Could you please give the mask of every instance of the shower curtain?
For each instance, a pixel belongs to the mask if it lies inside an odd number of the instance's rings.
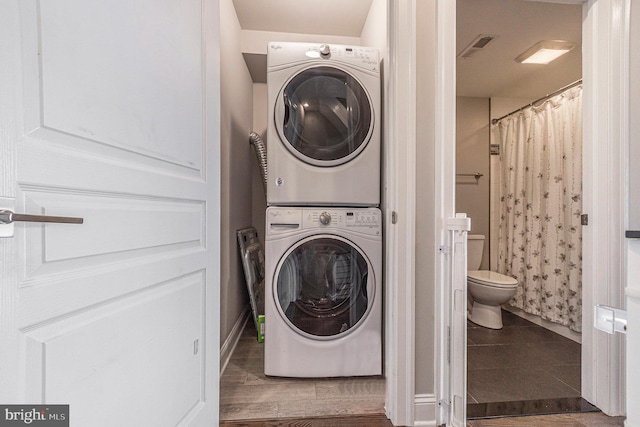
[[[564,325],[577,332],[581,332],[581,275],[582,243],[581,222],[582,188],[582,86],[569,89],[537,107],[531,107],[501,120],[492,129],[501,145],[499,201],[498,272],[517,278],[519,282],[518,290],[510,304],[532,314],[538,315],[547,320]]]

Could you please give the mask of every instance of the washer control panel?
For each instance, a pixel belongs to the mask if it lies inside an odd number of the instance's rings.
[[[381,213],[379,209],[373,208],[357,208],[351,209],[347,208],[335,209],[318,209],[310,208],[303,211],[303,228],[329,228],[348,229],[374,235],[381,235],[382,229]]]
[[[267,236],[280,235],[286,235],[299,232],[305,229],[335,230],[344,229],[375,236],[382,236],[382,218],[381,211],[376,208],[351,208],[279,207],[268,207],[267,212],[267,227],[266,232]]]

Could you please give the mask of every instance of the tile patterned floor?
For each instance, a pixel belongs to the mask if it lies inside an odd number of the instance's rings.
[[[512,415],[522,413],[546,413],[576,411],[592,411],[597,409],[581,398],[581,348],[580,344],[532,323],[509,312],[503,311],[503,330],[493,330],[484,328],[469,322],[467,331],[468,345],[468,411],[471,417],[486,411],[488,416],[503,415]]]
[[[600,412],[595,413],[585,413],[563,414],[540,416],[513,417],[476,420],[470,420],[467,424],[468,427],[624,427],[624,417],[609,417]]]
[[[256,333],[253,324],[249,322],[221,378],[220,391],[220,420],[239,420],[318,417],[342,415],[361,415],[384,414],[385,383],[383,377],[365,377],[322,379],[305,379],[266,377],[263,372],[264,346],[256,341]]]
[[[491,330],[468,322],[468,403],[501,402],[556,398],[580,397],[581,345],[508,312],[503,311],[503,330]]]

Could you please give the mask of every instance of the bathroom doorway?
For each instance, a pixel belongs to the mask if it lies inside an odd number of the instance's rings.
[[[456,212],[466,212],[472,220],[471,234],[486,236],[480,266],[469,265],[469,269],[498,270],[498,245],[497,230],[500,226],[502,201],[496,189],[499,171],[500,145],[490,119],[503,116],[576,81],[582,77],[580,49],[582,24],[582,7],[578,5],[558,4],[517,0],[495,0],[479,3],[472,0],[457,0],[457,101]],[[597,409],[581,398],[581,346],[579,333],[561,325],[557,325],[507,305],[501,314],[503,329],[491,329],[469,321],[467,332],[467,394],[469,418],[542,413],[552,410],[588,411]],[[522,64],[515,61],[517,56],[539,41],[560,39],[576,43],[572,51],[548,65]]]

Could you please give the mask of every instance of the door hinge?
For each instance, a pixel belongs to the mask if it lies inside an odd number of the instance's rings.
[[[447,415],[449,412],[450,406],[450,402],[446,399],[441,399],[439,400],[438,401],[438,406],[445,408]]]
[[[581,214],[580,219],[581,217],[581,225],[585,226],[588,225],[588,214]]]
[[[450,252],[451,247],[446,245],[443,245],[439,247],[439,251],[444,255],[448,255]]]
[[[398,218],[398,216],[396,211],[392,211],[391,216],[391,220],[392,224],[397,224]]]
[[[442,419],[439,421],[443,424],[439,424],[438,426],[447,426],[449,425],[449,421],[451,409],[451,405],[449,401],[446,399],[440,399],[436,402],[441,409],[440,413]]]

